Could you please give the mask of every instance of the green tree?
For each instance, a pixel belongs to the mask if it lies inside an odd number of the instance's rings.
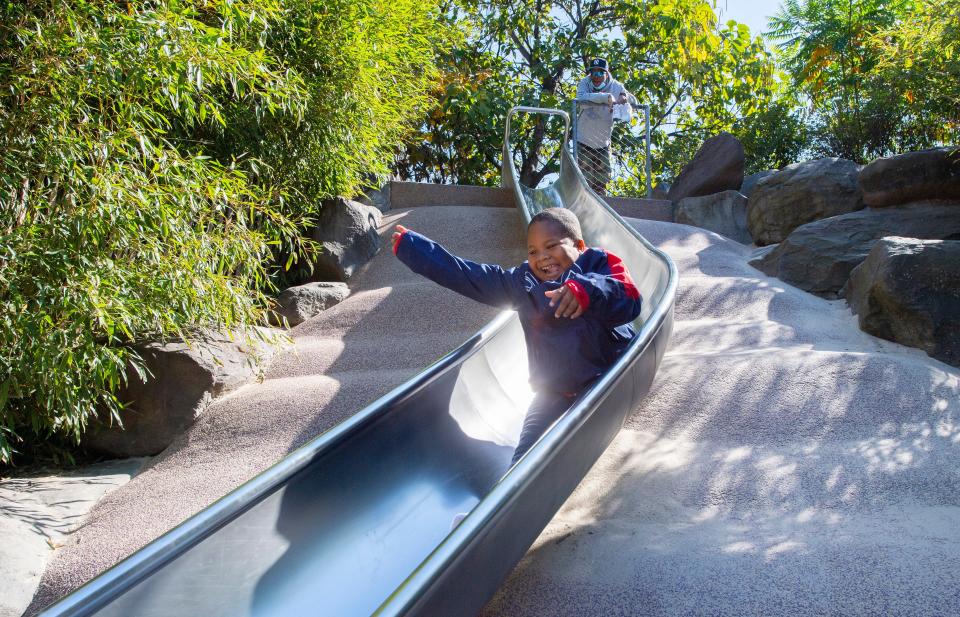
[[[267,164],[259,170],[261,183],[281,186],[296,197],[290,207],[302,214],[315,215],[323,200],[338,195],[357,195],[373,177],[386,178],[398,144],[404,140],[427,109],[429,90],[438,75],[434,57],[447,37],[435,0],[281,0],[281,12],[263,36],[263,53],[302,82],[304,104],[293,123],[288,115],[266,115],[244,106],[235,106],[219,145],[224,158],[243,151]]]
[[[762,111],[774,92],[774,65],[760,38],[752,36],[746,26],[732,22],[719,25],[710,3],[703,0],[462,0],[449,11],[465,31],[465,42],[443,64],[448,76],[435,93],[439,109],[422,129],[422,140],[409,148],[396,164],[398,174],[425,179],[493,184],[499,180],[499,158],[505,112],[514,104],[567,108],[589,57],[607,56],[615,74],[642,102],[650,103],[654,138],[654,175],[668,177],[677,171],[707,135],[732,128],[739,119]],[[518,126],[518,166],[523,182],[534,185],[555,169],[555,131],[536,121]]]
[[[897,74],[880,70],[884,46],[877,44],[885,37],[899,37],[898,32],[904,25],[915,21],[915,13],[930,1],[924,0],[787,0],[776,16],[771,19],[771,38],[780,41],[781,58],[795,85],[810,102],[814,152],[822,155],[839,156],[862,162],[890,153],[929,145],[934,126],[941,118],[921,118],[912,113],[916,106],[907,93],[904,71]]]
[[[871,42],[879,58],[877,71],[883,83],[895,85],[894,92],[905,112],[901,118],[900,139],[905,148],[915,149],[931,145],[956,144],[960,139],[960,4],[946,0],[924,0],[916,3],[896,24],[880,30],[872,37]]]
[[[745,153],[745,173],[750,174],[769,169],[779,169],[801,160],[809,147],[809,131],[805,110],[787,88],[783,88],[765,108],[755,113],[741,117],[734,123],[733,132],[743,144]]]

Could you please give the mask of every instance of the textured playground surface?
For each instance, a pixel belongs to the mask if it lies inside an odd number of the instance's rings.
[[[676,261],[680,274],[674,335],[650,394],[485,609],[484,616],[852,614],[960,615],[960,371],[928,358],[924,353],[864,335],[842,301],[825,301],[767,277],[746,265],[750,248],[694,227],[631,219],[637,229]],[[396,222],[429,235],[467,258],[513,265],[525,258],[519,214],[507,208],[434,207],[390,212],[384,218],[384,250],[352,280],[350,298],[290,331],[295,344],[272,362],[263,380],[215,401],[195,426],[131,482],[106,497],[48,565],[32,609],[36,610],[75,588],[397,385],[471,335],[497,312],[444,290],[404,269],[386,247],[390,229]]]

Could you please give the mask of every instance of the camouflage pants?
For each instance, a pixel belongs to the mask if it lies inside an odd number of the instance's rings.
[[[600,195],[606,195],[606,187],[610,180],[611,168],[609,147],[605,148],[593,148],[578,142],[577,149],[579,166],[590,188]]]

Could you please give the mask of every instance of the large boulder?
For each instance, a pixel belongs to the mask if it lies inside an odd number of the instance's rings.
[[[886,237],[875,243],[867,258],[852,271],[845,293],[848,302],[858,318],[861,329],[876,336],[921,349],[933,357],[955,366],[960,366],[960,241],[919,240],[899,237]]]
[[[826,158],[791,165],[760,180],[756,185],[749,199],[747,214],[748,229],[757,245],[764,245],[780,242],[796,228],[809,222],[859,210],[863,205],[858,179],[858,165],[852,161],[836,158]]]
[[[377,229],[381,221],[381,212],[376,208],[340,197],[323,203],[316,227],[312,235],[313,239],[320,244],[322,249],[314,264],[312,279],[322,281],[347,281],[357,269],[375,256],[380,248],[380,241]]]
[[[378,189],[370,188],[366,189],[363,194],[359,195],[356,200],[364,205],[370,206],[378,209],[382,213],[391,210],[391,195],[392,181],[388,180]]]
[[[732,190],[705,196],[685,198],[678,203],[674,214],[675,222],[699,227],[718,233],[743,244],[751,244],[752,240],[746,227],[746,220],[747,198],[739,192]]]
[[[764,170],[745,177],[740,187],[739,192],[748,198],[750,197],[754,189],[759,182],[765,178],[777,172],[775,170]]]
[[[145,343],[136,347],[136,351],[143,359],[148,373],[144,380],[131,368],[127,373],[127,383],[118,394],[119,400],[129,405],[121,414],[122,428],[105,419],[93,423],[83,438],[83,443],[92,449],[118,457],[155,455],[164,449],[196,420],[213,398],[237,388],[258,378],[261,372],[257,360],[263,360],[269,352],[269,346],[240,334],[231,337],[224,334],[210,334],[205,339],[192,342]]]
[[[906,153],[900,155],[877,159],[866,166],[861,170],[859,178],[865,205],[873,207],[882,207],[901,204],[926,199],[960,199],[960,146],[953,146]]]
[[[284,318],[288,326],[292,327],[297,325],[345,299],[351,293],[346,283],[338,282],[313,282],[302,285],[291,287],[286,289],[278,295],[271,316],[271,321],[276,325],[282,325]]]
[[[675,203],[687,197],[707,195],[728,190],[738,190],[743,182],[745,156],[743,147],[737,138],[728,133],[722,133],[705,141],[690,163],[685,166],[668,191],[667,198]]]
[[[867,209],[816,221],[799,227],[773,250],[748,262],[758,269],[797,287],[826,298],[837,298],[852,269],[862,262],[878,240],[886,236],[903,236],[924,239],[960,239],[960,205],[955,202],[925,201],[906,205],[880,209]]]

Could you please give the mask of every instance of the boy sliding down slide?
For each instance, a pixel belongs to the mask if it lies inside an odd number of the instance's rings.
[[[641,313],[641,297],[626,267],[618,257],[607,251],[585,247],[579,222],[573,212],[560,208],[549,208],[535,215],[527,228],[528,261],[508,270],[496,265],[476,263],[454,256],[438,244],[398,224],[393,235],[393,251],[410,269],[449,289],[482,303],[517,310],[527,344],[530,379],[535,396],[525,418],[520,437],[511,462],[511,467],[569,407],[575,398],[613,364],[636,334],[630,323]]]

